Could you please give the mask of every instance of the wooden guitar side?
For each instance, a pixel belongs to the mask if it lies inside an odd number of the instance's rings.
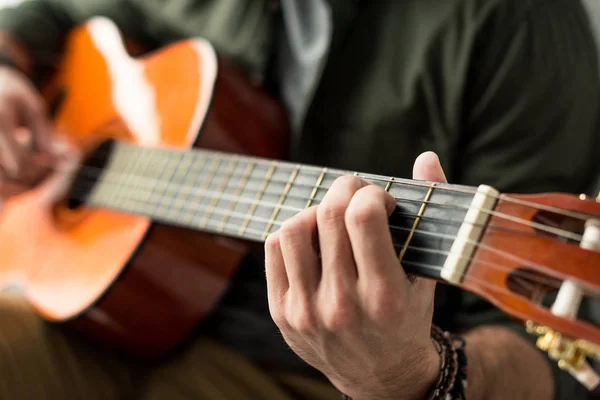
[[[51,194],[62,177],[58,176],[36,190],[10,200],[0,215],[0,290],[8,285],[20,285],[37,312],[50,321],[64,323],[131,354],[142,357],[161,356],[181,342],[218,300],[250,244],[154,223],[147,218],[94,209],[69,210]],[[218,150],[276,158],[283,156],[287,138],[287,120],[280,106],[258,88],[250,86],[243,75],[224,60],[218,60],[211,44],[199,39],[182,41],[135,59],[126,50],[117,27],[106,19],[96,18],[77,28],[69,35],[61,63],[53,79],[43,92],[51,105],[59,101],[54,123],[57,132],[84,152],[108,137],[128,140],[144,146],[186,149],[195,146]]]

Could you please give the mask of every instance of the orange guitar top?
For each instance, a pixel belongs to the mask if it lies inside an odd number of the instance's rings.
[[[122,45],[120,33],[112,23],[103,19],[95,19],[73,32],[54,82],[47,89],[47,96],[57,95],[58,84],[67,93],[55,119],[56,133],[65,135],[69,142],[84,151],[107,137],[129,140],[143,146],[161,146],[186,149],[194,144],[210,103],[217,71],[217,60],[212,46],[201,40],[192,40],[176,44],[141,61],[130,57]],[[22,285],[31,301],[43,316],[51,320],[63,320],[75,315],[91,305],[117,277],[142,240],[150,225],[149,218],[104,210],[72,212],[54,203],[58,200],[52,194],[61,183],[58,175],[54,180],[34,191],[8,201],[0,217],[0,287],[12,283]]]

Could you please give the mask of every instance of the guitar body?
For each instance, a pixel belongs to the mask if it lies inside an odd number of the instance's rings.
[[[38,312],[49,321],[68,324],[85,333],[137,356],[151,357],[163,355],[181,342],[212,308],[228,285],[229,280],[251,244],[186,229],[158,224],[145,217],[83,207],[71,209],[53,196],[61,178],[53,178],[39,188],[9,200],[0,214],[0,289],[18,285]],[[69,35],[60,66],[42,91],[54,112],[54,129],[84,154],[108,138],[130,141],[142,146],[187,149],[197,146],[209,149],[281,159],[285,151],[288,129],[285,114],[278,104],[258,88],[251,86],[242,74],[218,58],[210,44],[201,39],[181,41],[137,58],[130,55],[116,26],[109,20],[96,18],[77,28]]]

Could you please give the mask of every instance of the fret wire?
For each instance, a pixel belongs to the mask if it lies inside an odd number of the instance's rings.
[[[135,185],[132,191],[133,194],[137,193],[135,188],[142,186],[143,189],[139,192],[141,196],[145,196],[149,199],[153,198],[154,191],[158,189],[158,185],[153,183],[149,185],[141,185],[142,180],[138,178],[139,179],[135,179]],[[142,176],[149,174],[151,175],[153,166],[156,166],[156,154],[151,153],[149,157],[143,157],[145,162],[143,168],[141,172]],[[135,200],[129,198],[129,202],[134,202],[135,205]],[[146,208],[148,208],[152,205],[147,203]],[[149,208],[146,212],[150,212]]]
[[[208,158],[202,155],[197,155],[192,152],[188,153],[193,155],[190,159],[190,164],[189,169],[186,174],[183,180],[183,185],[188,186],[193,188],[198,182],[202,176],[201,172],[205,165]],[[181,195],[180,201],[181,207],[177,212],[176,219],[180,223],[179,218],[182,216],[181,211],[189,207],[190,202],[192,201],[191,194],[194,190],[189,190],[187,191],[181,191],[180,195]]]
[[[198,191],[194,195],[194,201],[199,205],[204,197],[204,193],[209,186],[213,180],[216,173],[223,160],[219,157],[215,157],[212,161],[210,168],[203,180],[202,184]],[[199,212],[197,211],[194,215],[193,219],[199,218]]]
[[[136,158],[132,155],[136,154],[132,152],[127,159],[132,160],[133,164],[130,170],[136,170],[139,164],[144,165],[142,171],[146,170],[148,166],[148,163],[142,164],[142,162],[147,160],[139,153]],[[135,174],[130,174],[123,185],[130,187],[130,193],[136,193],[139,185],[139,179],[135,179]],[[125,197],[124,202],[129,202],[132,200],[127,200]]]
[[[149,152],[146,159],[147,161],[142,172],[143,175],[149,170],[151,166],[156,165],[156,157],[160,158],[161,154],[153,152]],[[154,195],[155,189],[156,191],[158,185],[153,184],[143,190],[147,195],[147,199],[152,199]],[[149,213],[151,212],[148,208],[145,212]],[[160,175],[156,179],[156,181],[159,181]],[[146,207],[150,207],[150,204],[147,204]],[[123,200],[127,203],[127,198]],[[139,182],[139,178],[137,181]],[[131,199],[128,201],[132,201]],[[139,153],[142,154],[144,153]],[[164,168],[163,171],[164,173]],[[118,172],[120,171],[115,171]]]
[[[151,176],[152,184],[142,190],[137,196],[144,196],[153,202],[145,203],[146,213],[152,213],[151,206],[154,205],[154,213],[160,204],[159,200],[153,200],[160,195],[160,188],[166,184],[161,180],[161,176],[168,170],[167,166],[169,161],[165,154],[154,152],[149,152],[147,157],[145,157],[146,161],[144,168],[142,172],[142,176]],[[129,198],[124,200],[127,204],[131,203],[135,204],[136,198],[136,191],[134,190]],[[155,170],[159,170],[160,172],[155,179],[153,176]],[[136,180],[138,186],[141,179],[138,176]],[[165,193],[164,190],[160,199],[164,197]]]
[[[126,184],[120,182],[122,178],[130,178],[130,176],[117,176],[115,180],[117,184],[115,189],[104,193],[101,191],[96,191],[101,199],[107,195],[116,199],[122,198],[126,197],[123,191],[129,188]],[[129,157],[118,157],[116,156],[109,159],[109,164],[107,165],[107,169],[101,172],[101,176],[104,177],[109,174],[109,168],[115,168],[124,170],[127,165],[132,159]],[[121,153],[127,154],[126,149],[120,149]],[[95,196],[95,193],[91,194]]]
[[[290,175],[282,194],[279,199],[277,204],[274,209],[267,225],[263,233],[262,239],[263,241],[267,237],[276,218],[282,205],[285,200],[298,174],[300,167],[301,166],[297,165]]]
[[[165,169],[160,173],[158,181],[169,182],[173,177],[180,163],[182,158],[180,157],[177,161],[173,162],[173,158],[169,157],[167,152]],[[163,206],[162,202],[163,202],[166,192],[162,191],[156,205],[161,204],[159,205]],[[170,202],[164,206],[168,209],[169,204],[173,201],[174,196],[170,196],[166,199]],[[167,174],[164,176],[163,178],[163,174]]]
[[[230,160],[224,175],[219,186],[215,190],[216,194],[213,196],[209,205],[209,209],[205,213],[201,222],[200,221],[200,226],[203,228],[213,213],[216,206],[220,200],[224,190],[226,188],[232,174],[239,162],[239,156],[233,156]]]
[[[191,174],[193,157],[189,155],[192,153],[185,152],[177,168],[177,171],[172,179],[172,183],[176,185],[182,186],[187,185],[187,179]],[[168,208],[170,214],[175,214],[180,211],[181,205],[184,201],[180,196],[176,196],[173,200]]]
[[[247,166],[238,185],[235,190],[234,196],[239,197],[244,189],[250,176],[252,173],[256,165],[256,161],[250,161]],[[222,220],[218,228],[218,232],[223,232],[224,228],[228,221],[232,212],[237,204],[237,199],[233,198],[230,202],[226,210]]]
[[[390,177],[389,180],[386,185],[385,190],[386,192],[390,192],[389,191],[394,180],[394,178],[392,177]]]
[[[326,171],[327,173],[327,168],[323,168],[319,176],[318,177],[316,182],[312,190],[309,198],[306,204],[305,208],[309,208],[312,204],[319,189],[319,188],[323,181],[325,177]]]
[[[168,191],[171,184],[175,184],[175,179],[177,175],[181,169],[181,165],[183,161],[184,157],[182,156],[177,157],[169,156],[165,157],[165,170],[171,171],[168,176],[161,180],[165,186],[162,190],[161,196],[157,203],[166,210],[167,214],[172,212],[171,206],[175,200],[177,196],[168,196],[166,204],[165,201],[165,195]]]
[[[410,231],[402,249],[398,256],[400,263],[403,259],[410,243],[418,225],[423,215],[428,202],[432,194],[436,184],[434,182],[429,188],[424,200],[422,203],[418,213],[414,220],[413,225]]]
[[[187,154],[183,152],[176,156],[175,159],[176,161],[174,162],[175,166],[173,169],[173,173],[172,174],[167,180],[167,182],[171,182],[175,184],[177,184],[177,178],[179,174],[182,169],[182,165],[184,160],[184,155]],[[167,204],[165,206],[166,209],[169,210],[174,202],[178,196],[171,196],[171,198]]]
[[[258,192],[255,198],[255,202],[251,205],[248,211],[246,219],[244,220],[239,232],[240,235],[243,235],[247,228],[251,218],[257,207],[258,203],[261,199],[266,188],[277,166],[277,162],[273,161],[271,166],[268,171]]]

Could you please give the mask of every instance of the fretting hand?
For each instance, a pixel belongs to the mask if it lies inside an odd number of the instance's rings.
[[[269,236],[266,243],[266,268],[269,305],[272,317],[289,345],[304,360],[325,374],[339,390],[357,399],[422,399],[435,384],[440,366],[440,358],[430,338],[435,283],[424,279],[409,280],[399,264],[389,230],[388,217],[395,207],[395,199],[381,188],[349,175],[335,181],[320,205],[305,210],[284,224],[280,230]],[[436,154],[424,153],[415,161],[413,179],[446,182]]]

